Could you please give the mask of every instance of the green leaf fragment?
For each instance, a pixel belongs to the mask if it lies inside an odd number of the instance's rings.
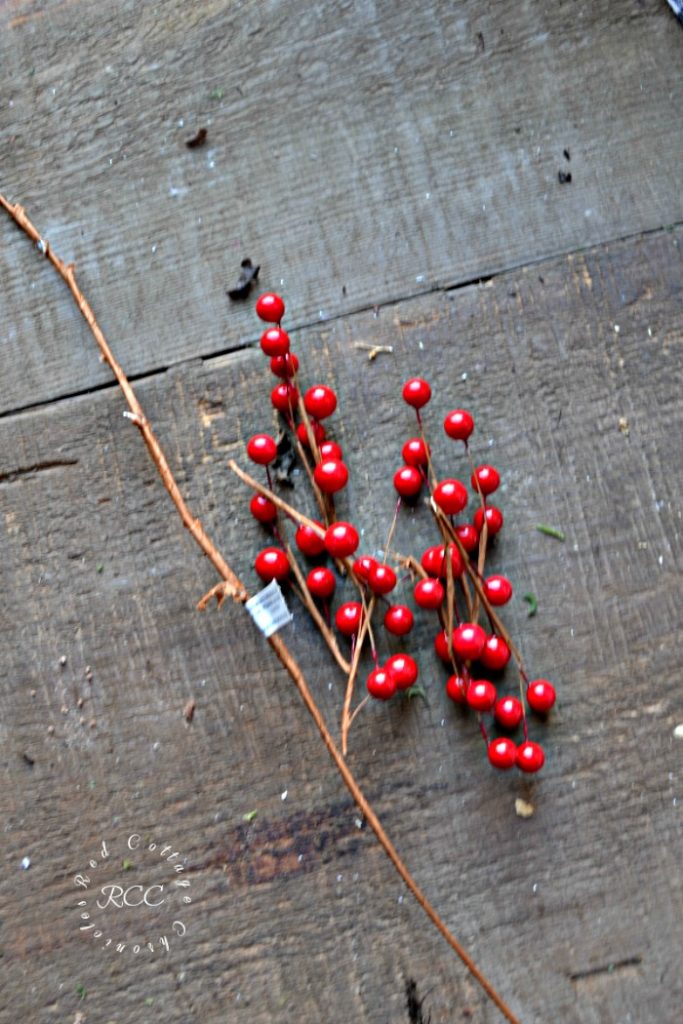
[[[215,100],[221,100],[224,96],[224,92],[223,88],[218,87],[211,91],[210,95],[210,99]]]
[[[96,570],[98,573],[102,573],[104,568],[103,564],[97,564],[96,569]]]
[[[147,997],[145,1000],[145,1005],[150,1006],[154,1004],[154,997]]]
[[[125,857],[122,862],[122,869],[125,871],[131,870],[134,866],[133,862]]]
[[[544,535],[549,536],[559,541],[564,542],[565,540],[565,534],[560,530],[551,526],[543,524],[536,524],[536,530]]]
[[[84,999],[87,993],[85,987],[81,984],[76,987],[76,993],[82,1001]]]
[[[252,810],[243,814],[243,820],[246,822],[250,822],[254,820],[258,813],[258,810]]]
[[[532,617],[536,614],[537,610],[537,600],[535,596],[531,593],[523,594],[523,600],[528,603],[529,607],[528,613],[528,617]]]
[[[427,702],[426,693],[424,689],[420,684],[416,683],[406,691],[406,696],[410,699],[414,697],[420,697]]]

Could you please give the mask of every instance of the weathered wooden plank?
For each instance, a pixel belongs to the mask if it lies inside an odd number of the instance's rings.
[[[225,294],[246,255],[262,265],[261,282],[287,291],[295,326],[486,275],[547,256],[683,220],[679,173],[683,156],[677,104],[682,35],[661,0],[551,4],[538,0],[519,2],[340,3],[264,2],[147,5],[90,1],[41,4],[23,1],[0,6],[0,52],[7,89],[0,116],[3,189],[28,207],[54,246],[77,264],[97,310],[106,310],[131,373],[138,374],[243,345],[258,336],[249,311],[232,307]],[[0,409],[14,409],[107,382],[96,355],[73,344],[78,316],[46,269],[37,282],[45,301],[39,310],[25,310],[12,228],[2,224],[3,308]],[[206,147],[189,151],[184,144],[200,125],[209,127]],[[558,172],[572,173],[571,184],[559,184]]]
[[[308,377],[335,384],[343,411],[334,424],[353,473],[348,497],[369,547],[381,544],[392,508],[390,473],[412,421],[397,396],[404,376],[422,371],[436,386],[429,423],[455,403],[472,407],[480,427],[473,453],[493,459],[503,471],[506,529],[491,564],[509,572],[518,594],[507,617],[533,671],[557,680],[561,704],[545,730],[549,762],[539,782],[495,776],[485,766],[475,724],[448,708],[426,623],[415,634],[429,700],[368,708],[353,728],[351,760],[398,846],[445,917],[525,1022],[673,1021],[681,1003],[676,951],[681,947],[676,711],[680,688],[681,266],[680,229],[546,263],[457,291],[419,299],[296,334]],[[290,685],[239,608],[195,614],[194,602],[215,578],[184,536],[114,388],[0,421],[0,494],[4,527],[0,653],[6,781],[0,793],[8,867],[0,880],[4,994],[0,1020],[153,1020],[406,1021],[404,985],[413,976],[435,1022],[498,1020],[408,898],[353,809]],[[250,350],[174,369],[141,382],[139,392],[192,506],[246,577],[259,539],[224,462],[241,451],[244,437],[270,422],[262,358]],[[133,833],[172,844],[184,857],[193,900],[186,917],[189,933],[162,956],[126,959],[79,935],[73,880],[106,839],[121,882],[168,884],[167,865],[123,845]],[[287,632],[326,714],[336,720],[340,681],[301,613]],[[401,520],[396,544],[427,543],[432,531],[418,514]],[[368,364],[357,340],[394,345],[394,353]],[[535,816],[523,821],[513,812],[518,794],[535,804]],[[538,521],[564,529],[564,545],[535,532]],[[539,614],[529,620],[520,595],[530,589],[539,599]],[[445,469],[451,451],[434,431],[435,455]],[[143,920],[160,931],[169,925],[164,907]],[[31,254],[18,243],[14,261],[30,274]],[[125,932],[141,922],[133,910],[117,926]],[[189,697],[198,705],[191,725],[182,716]],[[91,344],[80,327],[73,348]]]

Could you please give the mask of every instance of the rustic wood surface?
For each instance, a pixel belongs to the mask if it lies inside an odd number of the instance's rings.
[[[475,723],[448,704],[424,619],[410,642],[420,655],[427,698],[366,708],[351,733],[350,763],[425,892],[525,1024],[659,1024],[680,1018],[682,932],[679,809],[680,642],[683,221],[679,174],[683,147],[676,107],[683,33],[663,2],[475,4],[134,3],[0,2],[0,49],[6,89],[0,120],[0,189],[22,203],[62,257],[76,260],[82,285],[137,388],[191,507],[252,586],[250,565],[261,539],[226,461],[244,458],[244,438],[272,422],[252,305],[236,306],[225,297],[246,254],[262,265],[262,285],[283,288],[306,378],[335,385],[341,402],[334,424],[352,473],[341,507],[363,525],[368,548],[381,547],[393,507],[390,477],[413,422],[399,398],[401,381],[417,372],[433,381],[429,418],[439,465],[464,472],[437,428],[444,411],[456,404],[472,408],[479,426],[474,452],[501,467],[506,525],[490,563],[511,576],[517,593],[506,616],[533,672],[556,680],[560,701],[548,724],[532,726],[548,750],[548,764],[536,782],[489,771]],[[4,524],[0,621],[3,871],[0,881],[0,1021],[81,1024],[161,1021],[410,1024],[404,986],[413,978],[433,1024],[501,1019],[406,894],[344,789],[288,679],[239,607],[194,611],[216,577],[185,534],[64,285],[12,225],[2,221],[0,507]],[[178,850],[192,904],[177,906],[188,934],[172,936],[166,908],[110,911],[111,935],[170,934],[170,951],[116,953],[79,930],[77,874],[138,885],[169,884],[169,866],[153,852],[124,845],[131,834]],[[331,724],[338,721],[342,680],[303,613],[285,631]],[[425,512],[403,516],[395,544],[415,550],[434,536]],[[371,363],[357,341],[394,346]],[[188,151],[184,140],[208,125],[207,147]],[[536,532],[538,522],[562,528],[564,544]],[[539,613],[530,620],[521,594],[537,594]],[[532,818],[515,815],[517,796],[534,804]],[[303,480],[296,476],[293,496],[304,504]]]

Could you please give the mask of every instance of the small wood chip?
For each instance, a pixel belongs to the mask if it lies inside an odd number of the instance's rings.
[[[183,710],[183,716],[187,722],[191,722],[194,716],[196,705],[195,699],[191,698],[187,702]]]
[[[55,731],[55,727],[53,725],[49,725],[47,729],[48,735],[53,735]]]
[[[629,420],[625,417],[620,417],[618,423],[618,428],[624,437],[628,437],[630,433],[630,427]]]
[[[368,351],[368,361],[373,361],[380,353],[393,354],[393,346],[385,345],[374,345],[366,342],[358,341],[353,344],[356,349]]]
[[[517,815],[522,818],[530,818],[534,813],[535,807],[521,798],[517,798],[515,801],[515,810]]]
[[[683,739],[683,724],[679,724],[674,728],[673,733],[674,738],[679,739]]]
[[[206,143],[208,133],[206,127],[201,127],[192,138],[186,140],[186,147],[191,149],[200,147]]]

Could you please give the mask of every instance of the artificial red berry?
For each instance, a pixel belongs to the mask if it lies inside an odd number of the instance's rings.
[[[285,309],[285,304],[281,297],[273,293],[264,293],[257,299],[256,306],[256,312],[260,319],[272,323],[279,323],[284,315]]]
[[[359,543],[359,534],[352,524],[342,521],[337,521],[326,530],[324,542],[325,547],[330,555],[337,558],[346,558],[355,552]]]
[[[267,356],[285,358],[290,348],[290,338],[286,331],[278,327],[273,327],[265,331],[262,335],[260,340],[260,344],[263,351]]]
[[[315,441],[318,446],[325,440],[325,430],[321,423],[312,420],[311,425],[312,431]],[[310,447],[308,433],[305,423],[300,423],[297,427],[296,431],[299,442],[306,447]]]
[[[466,692],[466,700],[468,705],[475,710],[481,712],[488,712],[493,708],[496,698],[496,691],[494,686],[489,680],[475,680],[470,682]]]
[[[461,704],[466,704],[466,696],[467,684],[463,677],[453,674],[448,679],[446,685],[446,693],[449,698],[456,703]]]
[[[369,693],[375,698],[383,700],[387,700],[394,696],[397,688],[396,678],[390,668],[376,668],[368,676],[366,685]]]
[[[327,418],[335,411],[337,404],[337,398],[333,389],[325,385],[316,385],[308,389],[304,397],[304,403],[306,410],[310,416],[320,420]]]
[[[307,586],[310,592],[314,597],[327,600],[332,596],[335,590],[336,582],[333,574],[327,567],[316,567],[309,572],[307,578]]]
[[[353,572],[358,579],[363,582],[367,582],[370,571],[377,563],[376,559],[368,555],[363,555],[354,561],[353,566]]]
[[[410,688],[416,681],[418,677],[418,666],[414,659],[408,655],[403,653],[397,653],[390,657],[385,664],[385,668],[390,670],[394,676],[397,690],[405,690]]]
[[[455,479],[447,479],[438,484],[433,493],[434,500],[441,509],[447,515],[456,515],[466,506],[468,499],[467,490],[461,482]]]
[[[492,575],[485,580],[484,587],[484,592],[491,605],[496,606],[501,606],[505,604],[510,600],[513,590],[510,582],[504,575]]]
[[[295,535],[295,542],[300,551],[305,555],[310,557],[314,557],[321,554],[325,549],[325,541],[323,537],[310,526],[305,524],[300,524],[297,529]],[[317,525],[323,530],[322,524],[316,521]]]
[[[436,610],[442,605],[444,597],[444,588],[438,579],[427,578],[421,580],[415,585],[414,592],[415,601],[418,606],[424,609]]]
[[[428,403],[431,397],[431,389],[429,383],[420,378],[412,378],[406,382],[403,388],[402,395],[405,402],[418,410]]]
[[[517,727],[523,718],[523,708],[521,702],[517,697],[507,696],[497,700],[495,707],[495,716],[498,723],[505,728],[513,729]]]
[[[515,742],[506,737],[500,737],[491,741],[487,747],[488,759],[492,766],[502,770],[506,770],[511,768],[516,764],[517,748]]]
[[[283,414],[291,414],[297,406],[299,394],[297,388],[289,383],[282,383],[274,388],[271,393],[271,402],[275,409]]]
[[[556,692],[554,687],[548,680],[540,679],[529,683],[526,696],[529,704],[532,709],[538,713],[543,714],[547,714],[552,708],[556,700]]]
[[[414,437],[405,442],[402,449],[402,457],[405,463],[409,466],[419,467],[428,465],[429,453],[428,447],[421,437]]]
[[[510,659],[511,652],[507,643],[503,638],[495,634],[492,634],[487,637],[485,646],[479,658],[480,662],[487,668],[494,671],[500,671],[505,667]]]
[[[254,462],[261,465],[266,465],[273,461],[277,455],[277,445],[274,439],[270,436],[266,434],[256,434],[247,442],[247,453],[250,459]]]
[[[451,663],[451,657],[449,652],[447,635],[445,630],[441,630],[435,637],[434,642],[434,648],[437,655],[441,660],[447,663]]]
[[[479,658],[485,646],[487,635],[483,628],[475,623],[466,622],[453,629],[452,642],[454,651],[463,660],[474,660]]]
[[[251,498],[250,505],[250,510],[253,517],[262,523],[268,523],[274,521],[277,517],[277,508],[271,500],[260,494],[256,494]]]
[[[356,635],[358,633],[363,615],[363,610],[360,602],[352,601],[343,604],[339,607],[335,615],[335,623],[338,629],[343,635],[348,636]]]
[[[384,625],[388,632],[394,635],[401,636],[405,635],[412,629],[414,622],[413,612],[406,605],[394,605],[389,607],[384,617]]]
[[[402,498],[409,499],[416,497],[420,493],[423,482],[423,476],[415,466],[405,465],[394,473],[393,481],[395,489]]]
[[[445,556],[445,547],[442,545],[429,548],[423,553],[421,560],[422,567],[432,576],[437,576],[446,579],[448,572],[448,567]],[[449,547],[453,576],[458,577],[463,573],[464,567],[460,553],[456,546],[451,544]]]
[[[341,461],[343,458],[342,448],[335,442],[330,440],[325,440],[319,446],[320,455],[323,461],[334,459]]]
[[[326,493],[334,493],[342,489],[346,484],[348,480],[348,470],[345,464],[341,460],[335,459],[325,459],[317,464],[314,470],[314,479],[320,490]]]
[[[473,551],[477,548],[479,540],[479,533],[472,524],[462,524],[455,527],[455,533],[464,548],[468,553]]]
[[[396,587],[397,579],[396,574],[392,568],[384,563],[376,563],[370,570],[368,576],[368,584],[372,592],[376,595],[385,595]]]
[[[456,440],[467,441],[471,434],[474,428],[474,421],[470,413],[465,410],[457,409],[450,412],[446,417],[443,424],[445,432],[449,437]]]
[[[270,365],[271,372],[276,376],[280,378],[287,379],[293,377],[298,370],[299,366],[299,361],[296,355],[292,351],[282,355],[277,355],[271,358]]]
[[[493,467],[487,464],[483,464],[475,468],[471,478],[471,485],[475,492],[480,492],[484,495],[488,495],[496,491],[500,483],[500,477],[498,471]]]
[[[486,519],[488,530],[488,535],[493,536],[499,532],[502,528],[504,520],[502,512],[496,507],[489,504],[486,508]],[[484,511],[480,506],[476,511],[473,518],[475,528],[480,532],[483,528],[484,516]]]
[[[267,583],[274,579],[281,581],[288,577],[290,570],[289,562],[284,551],[278,548],[273,547],[269,547],[262,550],[257,556],[254,563],[254,567],[259,576]]]
[[[543,767],[545,760],[544,751],[540,745],[532,741],[526,741],[517,747],[516,764],[521,770],[527,773],[534,773],[538,771]]]

